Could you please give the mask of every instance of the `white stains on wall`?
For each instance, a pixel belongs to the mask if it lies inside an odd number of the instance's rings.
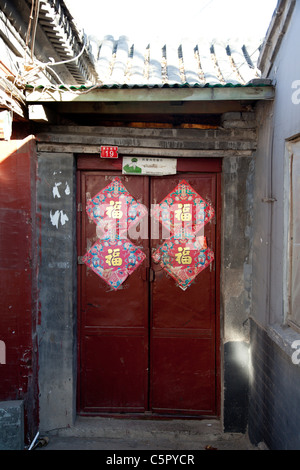
[[[52,213],[52,209],[50,212],[50,219],[53,226],[57,226],[55,227],[58,228],[59,219],[60,213],[61,212],[57,210],[53,215]]]
[[[61,183],[63,182],[55,182],[53,187],[52,190],[53,198],[61,198],[61,196],[58,187],[63,184]],[[65,182],[65,187],[64,191],[66,195],[70,195],[70,188],[68,182]]]
[[[67,182],[65,184],[65,194],[68,195],[70,194],[70,188]]]
[[[58,229],[60,225],[63,226],[69,221],[69,218],[67,214],[63,209],[59,208],[58,209],[54,211],[50,210],[50,218],[51,224],[57,228]],[[61,194],[64,192],[66,196],[69,196],[71,192],[70,187],[67,181],[66,180],[64,186],[61,180],[56,182],[54,182],[54,184],[52,188],[52,193],[53,199],[57,199],[55,198],[61,199]],[[54,170],[53,175],[61,174],[61,171],[55,171]]]
[[[67,215],[63,213],[65,212],[61,211],[60,212],[60,217],[61,225],[65,225],[66,222],[70,220],[69,219]]]
[[[52,210],[50,212],[50,220],[53,226],[56,226],[57,230],[59,226],[59,222],[61,225],[65,225],[66,222],[70,220],[69,219],[66,213],[65,214],[63,210],[56,210],[53,215]]]
[[[57,183],[55,183],[52,189],[53,197],[54,199],[55,197],[59,198],[61,197],[59,192],[58,187],[63,183],[59,182]]]

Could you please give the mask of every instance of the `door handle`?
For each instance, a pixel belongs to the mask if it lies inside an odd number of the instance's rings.
[[[149,271],[149,282],[153,282],[155,279],[155,272],[150,266]]]

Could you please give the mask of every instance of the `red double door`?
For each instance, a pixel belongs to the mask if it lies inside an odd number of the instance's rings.
[[[84,255],[99,239],[95,223],[89,218],[85,209],[89,201],[117,177],[135,200],[149,208],[145,237],[145,220],[141,236],[130,241],[143,253],[144,259],[118,288],[114,289],[92,269],[85,264],[79,263],[78,379],[78,412],[85,414],[141,414],[191,416],[213,416],[218,414],[218,260],[219,256],[218,235],[218,213],[219,175],[214,172],[183,172],[175,176],[155,177],[122,175],[120,171],[100,171],[80,171],[80,190],[82,210],[79,216],[79,254]],[[204,226],[204,234],[207,244],[215,259],[194,278],[192,283],[184,291],[176,281],[152,255],[166,240],[161,228],[153,230],[153,221],[150,215],[151,204],[159,204],[183,180],[214,208],[215,216]]]

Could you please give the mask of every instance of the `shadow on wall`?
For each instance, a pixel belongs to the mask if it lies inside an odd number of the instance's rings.
[[[245,433],[247,428],[248,420],[248,406],[249,384],[249,364],[250,366],[249,344],[241,341],[231,341],[224,344],[224,430],[227,432],[232,432]]]

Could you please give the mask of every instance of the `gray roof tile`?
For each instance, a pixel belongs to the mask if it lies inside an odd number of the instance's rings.
[[[106,36],[100,45],[96,68],[98,75],[98,82],[104,86],[209,86],[244,85],[254,79],[260,78],[260,74],[256,67],[258,58],[259,44],[250,44],[238,43],[234,41],[222,42],[215,41],[211,42],[200,41],[195,43],[187,39],[178,44],[155,41],[148,43],[144,41],[134,42],[123,36],[116,40],[111,36]]]

